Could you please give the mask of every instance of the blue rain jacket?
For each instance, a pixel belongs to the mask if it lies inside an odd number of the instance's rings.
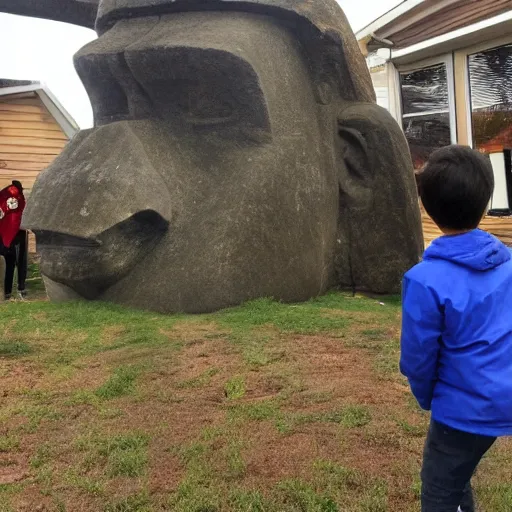
[[[512,435],[512,251],[490,234],[480,230],[475,230],[465,234],[442,237],[434,241],[424,254],[424,260],[405,275],[403,290],[403,315],[400,369],[409,381],[412,391],[421,407],[432,412],[433,419],[450,427],[470,433],[492,436]]]

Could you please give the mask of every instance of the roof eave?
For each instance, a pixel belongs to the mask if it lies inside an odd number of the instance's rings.
[[[0,96],[4,96],[33,92],[37,94],[46,108],[54,118],[61,128],[67,137],[71,139],[80,129],[77,123],[57,99],[47,86],[43,83],[38,82],[30,85],[0,88]]]
[[[391,23],[401,16],[413,9],[426,0],[403,0],[400,4],[395,7],[379,18],[356,33],[357,40],[359,41],[372,36],[377,32],[387,25]]]
[[[490,38],[492,34],[500,34],[503,32],[497,29],[505,26],[510,27],[512,24],[512,11],[507,12],[478,22],[473,24],[421,42],[405,48],[396,49],[392,49],[391,60],[404,62],[423,58],[427,55],[434,55],[451,51],[473,44],[472,39],[476,39],[479,34],[486,34],[486,38]]]

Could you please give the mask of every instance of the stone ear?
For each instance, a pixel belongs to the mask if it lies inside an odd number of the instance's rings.
[[[348,121],[338,120],[338,148],[340,161],[338,163],[338,179],[342,200],[346,201],[351,207],[360,208],[366,208],[370,206],[372,201],[374,176],[375,169],[373,161],[373,154],[365,135],[363,128],[356,123]]]
[[[342,110],[338,118],[338,140],[340,151],[337,166],[340,194],[339,233],[340,251],[344,251],[345,257],[338,260],[350,261],[350,268],[339,268],[340,283],[381,293],[398,292],[403,273],[418,262],[423,247],[418,198],[409,148],[402,131],[397,123],[387,111],[377,105],[368,103],[355,103]]]

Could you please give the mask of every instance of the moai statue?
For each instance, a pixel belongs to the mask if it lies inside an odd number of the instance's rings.
[[[369,73],[345,16],[335,0],[100,0],[98,6],[93,0],[0,0],[0,10],[57,19],[90,26],[94,17],[99,38],[79,51],[74,64],[88,91],[94,111],[95,128],[80,132],[36,182],[25,214],[24,226],[35,232],[50,297],[56,300],[79,298],[107,301],[163,312],[208,312],[262,296],[287,301],[302,301],[340,285],[382,293],[398,291],[403,272],[418,261],[422,248],[422,234],[415,182],[408,145],[398,125],[387,112],[376,105]]]

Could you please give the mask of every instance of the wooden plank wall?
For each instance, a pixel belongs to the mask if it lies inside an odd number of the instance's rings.
[[[496,217],[486,216],[482,222],[480,228],[494,235],[503,241],[508,246],[512,247],[512,217]],[[424,238],[426,247],[436,238],[442,235],[441,232],[422,208],[422,218]]]
[[[68,140],[65,134],[34,91],[15,95],[0,96],[0,189],[10,184],[14,178],[22,182],[28,197],[38,174],[50,164],[61,152]],[[34,235],[29,235],[29,253],[35,253],[35,242]]]
[[[67,142],[67,137],[35,92],[14,95],[0,96],[0,188],[7,186],[14,179],[20,180],[29,193],[39,172],[48,166],[60,153]]]

